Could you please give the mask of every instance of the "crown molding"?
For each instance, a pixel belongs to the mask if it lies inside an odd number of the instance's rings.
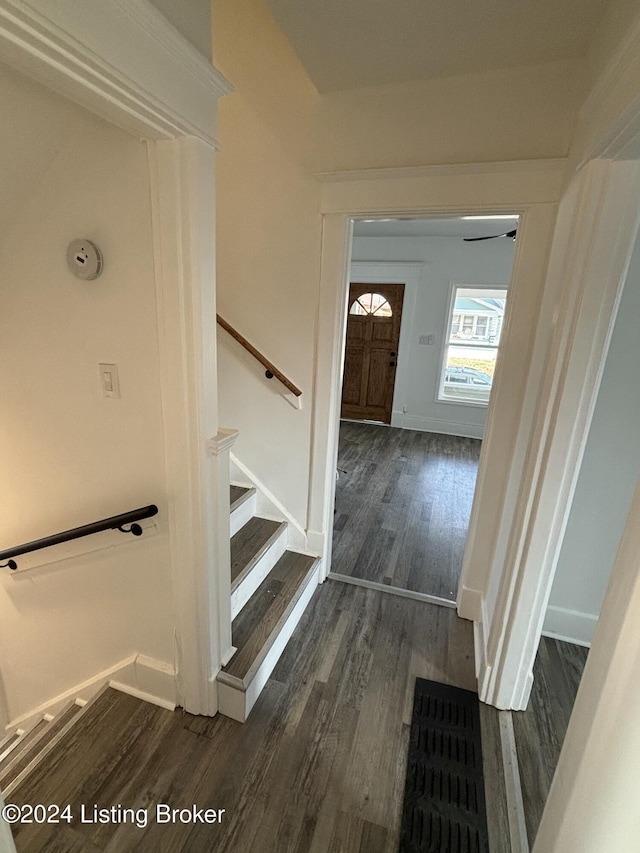
[[[323,183],[335,183],[356,181],[411,179],[455,176],[464,175],[490,175],[529,172],[563,172],[567,164],[567,158],[539,159],[453,164],[438,164],[417,166],[324,172],[317,173],[315,177]]]
[[[157,7],[145,0],[111,0],[141,28],[150,34],[166,52],[170,54],[194,77],[209,88],[214,95],[219,98],[233,91],[233,86],[161,13]]]
[[[580,122],[586,122],[602,104],[608,100],[611,94],[615,92],[626,69],[635,62],[640,54],[640,16],[638,16],[625,35],[617,51],[609,60],[594,85],[581,108],[578,117]]]
[[[231,86],[147,0],[68,0],[64,3],[47,0],[0,0],[0,55],[6,64],[137,136],[154,139],[173,139],[180,136],[195,136],[215,147],[216,99],[232,90]]]

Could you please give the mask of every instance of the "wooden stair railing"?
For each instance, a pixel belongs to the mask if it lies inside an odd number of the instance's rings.
[[[284,374],[258,350],[239,332],[217,313],[217,323],[231,336],[236,340],[266,368],[265,375],[267,379],[276,378],[294,395],[299,398],[303,392]]]

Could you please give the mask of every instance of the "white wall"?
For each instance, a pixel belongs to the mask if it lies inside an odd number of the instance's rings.
[[[640,398],[637,367],[640,363],[640,241],[637,241],[621,299],[590,430],[559,558],[544,626],[544,633],[584,644],[590,643],[605,593],[637,482],[640,477],[640,443],[637,438],[640,419]]]
[[[0,666],[11,720],[136,652],[164,661],[173,660],[173,626],[168,543],[163,526],[167,501],[159,374],[158,347],[147,156],[143,143],[16,75],[3,71],[0,76],[0,100],[6,120],[1,146],[4,181],[11,172],[12,209],[0,241],[1,310],[0,315],[0,391],[3,415],[0,430],[0,466],[4,486],[0,495],[0,542],[4,548],[153,502],[160,506],[160,533],[81,556],[21,574],[0,569]],[[94,240],[104,252],[104,272],[96,282],[82,283],[66,267],[66,246],[76,236]],[[102,398],[97,362],[117,362],[120,372],[121,400]],[[32,162],[38,166],[38,181],[27,180]],[[34,160],[34,146],[48,153]]]
[[[482,438],[487,407],[436,402],[442,356],[442,349],[452,284],[509,284],[516,243],[506,239],[467,243],[460,237],[380,237],[360,236],[354,235],[352,261],[410,261],[424,263],[419,283],[412,281],[406,284],[403,311],[400,345],[391,425],[411,429]],[[434,345],[419,345],[419,335],[434,335]],[[352,280],[359,280],[356,273],[352,273]]]

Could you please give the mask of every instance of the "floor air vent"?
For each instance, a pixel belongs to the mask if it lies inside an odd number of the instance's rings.
[[[416,679],[403,811],[400,853],[488,853],[488,846],[478,697],[475,693],[422,679]]]

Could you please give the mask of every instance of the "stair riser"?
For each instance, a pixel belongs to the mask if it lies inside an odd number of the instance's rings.
[[[279,534],[273,541],[265,552],[255,564],[250,571],[232,593],[231,598],[231,606],[232,620],[236,617],[286,550],[287,544],[286,528]]]
[[[245,722],[249,714],[277,663],[303,614],[318,584],[320,570],[318,566],[309,579],[298,600],[280,629],[277,638],[257,670],[253,673],[249,684],[243,689],[221,680],[225,675],[219,676],[218,690],[219,712],[240,722]]]
[[[231,512],[230,519],[230,536],[234,536],[256,513],[256,496],[255,493],[245,500]]]

